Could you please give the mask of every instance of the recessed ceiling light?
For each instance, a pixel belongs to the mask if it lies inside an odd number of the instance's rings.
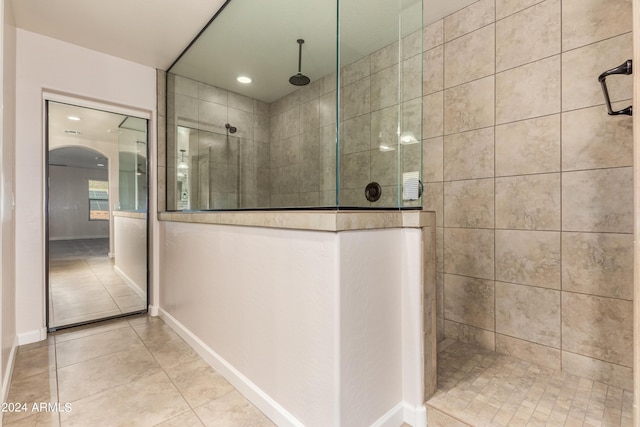
[[[64,131],[66,134],[75,135],[79,135],[83,132],[76,130],[66,130]]]
[[[237,81],[244,84],[248,84],[252,82],[252,79],[246,76],[238,76],[237,79]]]
[[[80,121],[81,119],[80,117],[76,116],[67,116],[68,119],[74,121]]]

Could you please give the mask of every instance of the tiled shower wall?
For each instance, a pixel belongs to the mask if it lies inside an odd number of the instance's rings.
[[[633,283],[632,246],[632,124],[630,116],[608,117],[597,76],[632,57],[631,0],[481,0],[424,28],[424,208],[437,211],[438,279],[438,338],[448,337],[625,388],[632,389],[632,287]],[[631,77],[615,76],[607,80],[618,109],[629,105],[632,94]]]
[[[422,32],[417,31],[403,38],[401,46],[397,41],[341,68],[339,206],[356,207],[394,207],[398,205],[398,167],[402,172],[421,171],[421,144],[398,145],[398,131],[411,132],[419,138],[421,130]],[[326,76],[272,103],[271,109],[271,202],[273,207],[306,206],[334,206],[336,202],[336,83],[335,74]],[[376,203],[366,201],[364,189],[373,180],[382,186],[382,196]],[[420,202],[404,201],[404,206],[416,205]]]
[[[179,76],[168,75],[168,101],[174,105],[174,116],[167,118],[168,128],[174,133],[176,124],[198,130],[189,145],[190,171],[192,181],[190,185],[192,204],[190,209],[216,209],[269,207],[269,104],[235,93]],[[167,154],[167,183],[175,183],[176,150],[169,150]],[[237,128],[237,132],[230,135],[230,141],[226,140],[225,123],[229,123]],[[174,200],[167,200],[167,207],[176,206]]]

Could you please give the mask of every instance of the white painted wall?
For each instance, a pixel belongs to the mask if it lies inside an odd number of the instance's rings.
[[[140,295],[146,295],[147,277],[147,222],[146,218],[134,218],[114,216],[114,232],[115,264],[116,269],[126,278],[129,283],[137,288],[136,292]]]
[[[337,233],[169,222],[162,222],[160,314],[218,370],[279,425],[332,426],[375,425],[399,425],[405,418],[407,406],[414,412],[421,403],[422,367],[415,360],[421,361],[421,300],[416,298],[409,301],[402,296],[421,294],[421,231],[395,229],[341,232]],[[405,363],[405,351],[417,351],[414,355]],[[411,274],[402,273],[401,268],[414,268]],[[408,319],[402,314],[404,309],[413,314]]]
[[[0,22],[2,26],[0,32],[2,50],[0,71],[2,83],[0,91],[0,103],[2,110],[0,117],[0,233],[0,279],[1,283],[0,298],[0,341],[1,345],[0,362],[0,383],[2,387],[1,396],[3,403],[7,396],[10,377],[16,346],[15,269],[15,238],[14,234],[15,214],[13,203],[13,199],[15,184],[15,172],[14,168],[15,154],[15,129],[16,33],[10,1],[0,0]]]
[[[49,165],[49,236],[50,240],[86,239],[91,238],[109,238],[109,221],[89,221],[88,180],[99,180],[104,181],[108,180],[108,172],[103,170]]]
[[[44,339],[45,318],[44,299],[45,278],[44,237],[44,163],[43,92],[57,93],[75,97],[88,103],[95,101],[114,106],[113,111],[118,112],[118,108],[125,107],[145,112],[153,119],[149,129],[155,129],[156,105],[156,71],[151,68],[26,31],[17,29],[16,125],[16,259],[16,324],[20,342],[25,343]],[[150,140],[152,154],[150,158],[155,159],[156,134],[151,133]],[[154,170],[155,162],[151,162],[150,170]],[[152,174],[151,183],[156,178]]]

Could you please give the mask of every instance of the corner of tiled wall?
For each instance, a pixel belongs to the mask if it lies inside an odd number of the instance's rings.
[[[608,117],[596,76],[632,57],[630,1],[531,0],[527,1],[481,0],[424,28],[423,104],[424,176],[425,185],[424,208],[437,213],[437,314],[439,339],[452,338],[624,388],[631,388],[632,346],[632,129],[630,117]],[[631,78],[611,78],[610,91],[617,104],[626,108],[632,95]]]

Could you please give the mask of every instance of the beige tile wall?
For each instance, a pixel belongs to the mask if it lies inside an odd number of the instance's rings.
[[[439,339],[452,338],[630,389],[632,360],[632,127],[630,117],[608,117],[597,75],[632,57],[631,4],[628,0],[481,0],[424,28],[423,117],[425,209],[437,211],[437,311]],[[616,75],[607,81],[616,108],[628,106],[632,95],[632,78]]]

